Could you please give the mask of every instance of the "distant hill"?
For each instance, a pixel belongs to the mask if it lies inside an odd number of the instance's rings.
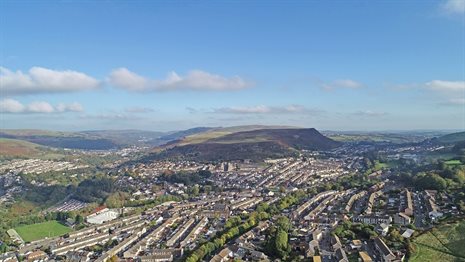
[[[262,129],[249,131],[237,132],[209,140],[208,142],[215,143],[229,144],[234,143],[243,143],[247,142],[251,143],[258,142],[274,142],[281,145],[296,149],[315,150],[329,150],[339,146],[341,144],[324,136],[314,128],[305,128],[293,129],[287,128],[285,129]]]
[[[25,141],[40,145],[58,148],[83,149],[84,150],[103,150],[117,148],[117,144],[108,139],[90,136],[82,133],[68,132],[59,132],[39,130],[0,130],[0,138],[5,138]]]
[[[226,135],[235,133],[240,132],[257,130],[266,129],[273,129],[294,128],[296,127],[280,126],[275,126],[253,125],[246,125],[244,126],[220,127],[215,128],[211,128],[203,132],[198,132],[194,134],[185,137],[176,142],[177,145],[185,145],[205,142],[212,139],[222,137]]]
[[[189,136],[190,136],[209,131],[216,128],[206,127],[196,127],[190,129],[172,132],[168,132],[168,134],[165,133],[165,134],[154,140],[149,143],[152,145],[158,146],[161,145],[175,141],[179,141]]]
[[[33,136],[68,136],[72,133],[68,132],[52,131],[48,130],[30,129],[0,129],[0,133],[4,136],[20,137]]]
[[[444,131],[427,131],[416,130],[412,131],[323,131],[322,133],[326,136],[334,140],[344,142],[352,142],[385,143],[403,144],[412,143],[418,143],[446,134]]]
[[[48,147],[26,141],[14,139],[4,138],[0,138],[0,160],[7,160],[21,158],[30,158],[53,159],[62,158],[63,156],[59,150],[54,150]]]
[[[409,143],[415,143],[423,141],[428,138],[424,136],[417,136],[400,134],[380,133],[374,133],[352,134],[348,134],[332,133],[327,136],[334,140],[344,142],[363,142],[380,143],[385,142],[398,144]]]
[[[96,130],[86,131],[68,132],[28,129],[0,129],[0,138],[11,139],[33,143],[39,145],[62,149],[65,148],[87,150],[102,150],[115,149],[130,146],[149,146],[147,147],[159,146],[175,140],[181,140],[188,136],[208,131],[213,128],[205,127],[197,127],[191,129],[179,131],[168,132],[164,132],[137,130]]]
[[[222,161],[248,159],[253,160],[259,160],[267,158],[278,158],[286,156],[295,155],[296,151],[276,143],[270,142],[258,142],[256,143],[233,143],[229,144],[211,143],[199,143],[173,147],[163,151],[149,155],[145,160],[160,159],[181,159],[203,161]]]
[[[25,141],[10,139],[0,138],[0,156],[7,157],[29,157],[40,153],[40,145],[32,143]]]
[[[93,131],[82,131],[77,133],[83,135],[89,138],[98,139],[108,139],[113,143],[120,146],[135,145],[146,145],[151,143],[157,140],[161,137],[167,133],[154,131],[134,130],[95,130]]]
[[[456,154],[459,156],[465,157],[465,132],[456,132],[458,133],[453,133],[442,136],[439,137],[432,140],[434,142],[447,146],[452,146],[451,151],[451,152]]]
[[[441,143],[446,143],[450,144],[462,142],[465,142],[465,132],[456,132],[458,133],[453,133],[442,136],[437,138],[437,141]]]
[[[206,161],[247,159],[256,160],[267,158],[278,157],[295,154],[297,149],[314,150],[320,151],[329,150],[338,147],[341,143],[330,139],[324,136],[315,129],[311,128],[283,128],[274,127],[267,129],[255,129],[248,131],[235,131],[238,130],[244,130],[244,128],[221,129],[211,130],[170,144],[159,152],[150,156],[156,158],[177,158],[192,159]]]
[[[32,152],[32,147],[24,146],[29,144],[23,143],[21,151],[19,141],[27,142],[37,145],[61,149],[65,148],[87,150],[102,150],[115,149],[132,145],[157,147],[157,152],[163,151],[163,154],[169,157],[173,156],[184,157],[184,155],[198,154],[209,159],[218,157],[217,153],[225,151],[225,158],[255,158],[254,153],[258,157],[269,157],[292,153],[297,149],[320,150],[326,150],[336,147],[339,143],[324,136],[314,129],[309,129],[279,126],[270,126],[251,125],[247,126],[221,127],[199,127],[173,132],[163,132],[132,130],[104,130],[69,132],[64,132],[40,130],[20,130],[0,129],[0,139],[16,140],[16,146],[11,145],[7,151],[15,151]],[[209,158],[211,148],[213,154]]]

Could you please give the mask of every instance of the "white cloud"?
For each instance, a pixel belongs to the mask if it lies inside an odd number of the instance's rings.
[[[321,83],[320,86],[324,89],[330,91],[330,90],[339,89],[357,89],[362,87],[364,85],[363,84],[354,80],[348,79],[339,79],[331,82],[325,83]]]
[[[149,84],[149,81],[143,77],[136,74],[132,72],[125,68],[118,68],[120,69],[113,70],[110,74],[109,79],[110,83],[118,87],[131,91],[142,91],[147,89]]]
[[[291,114],[298,113],[296,114],[309,113],[320,113],[323,111],[316,109],[310,109],[305,107],[301,105],[277,106],[273,106],[257,105],[259,106],[243,107],[226,107],[214,109],[212,113],[233,114]]]
[[[446,13],[453,14],[465,14],[465,0],[447,0],[442,4],[442,8]]]
[[[15,95],[29,94],[46,93],[57,93],[70,92],[95,89],[101,85],[99,81],[83,73],[70,70],[58,71],[40,67],[32,67],[26,74],[19,70],[15,72],[4,67],[0,67],[0,89],[2,94]]]
[[[52,113],[55,111],[54,107],[50,104],[46,102],[40,101],[36,102],[34,102],[30,103],[27,107],[26,106],[27,112],[34,113]]]
[[[146,107],[140,107],[136,106],[134,107],[130,107],[125,109],[125,112],[130,113],[147,113],[154,112],[154,109]]]
[[[269,113],[273,110],[270,107],[262,105],[257,105],[259,106],[245,107],[226,107],[214,109],[215,114],[216,113],[223,113],[242,114],[258,114]]]
[[[406,84],[394,85],[390,86],[391,89],[397,91],[412,90],[417,92],[426,93],[425,90],[431,95],[434,100],[438,100],[437,103],[441,105],[453,105],[462,104],[463,97],[465,97],[465,81],[459,81],[437,80],[432,80],[428,82],[418,83],[410,83]]]
[[[100,120],[133,120],[142,119],[142,118],[131,115],[124,114],[118,113],[112,113],[110,114],[88,114],[79,116],[79,118],[83,119],[87,119],[87,120],[91,119]]]
[[[352,114],[354,115],[364,117],[379,117],[384,116],[388,114],[387,112],[378,112],[370,110],[361,110],[356,112]]]
[[[24,111],[25,107],[24,105],[17,101],[12,99],[2,99],[4,100],[0,100],[0,112],[15,113],[20,113]]]
[[[425,84],[426,86],[432,90],[436,91],[445,92],[456,92],[465,91],[465,81],[450,81],[438,80],[434,80]]]
[[[445,104],[454,105],[465,105],[465,98],[451,98],[453,99],[449,99],[448,103]]]
[[[20,113],[24,114],[33,113],[52,113],[75,112],[82,112],[83,108],[80,104],[76,103],[66,104],[61,103],[54,107],[50,103],[42,101],[38,101],[32,102],[26,105],[25,105],[20,102],[16,100],[7,98],[7,99],[0,100],[0,113]]]
[[[56,111],[59,112],[80,112],[84,111],[84,110],[81,104],[74,102],[75,103],[67,104],[59,103],[56,107]]]
[[[3,95],[19,95],[49,93],[62,93],[97,89],[103,82],[80,72],[69,70],[62,71],[49,69],[41,67],[33,67],[26,72],[19,71],[13,71],[4,67],[0,67],[0,90]],[[193,70],[189,72],[185,76],[181,76],[174,72],[169,73],[166,78],[158,80],[146,78],[124,68],[120,68],[112,71],[108,78],[108,82],[117,87],[131,91],[160,91],[183,90],[208,90],[212,91],[233,90],[243,89],[251,86],[252,84],[238,76],[229,77],[229,78],[199,70]]]
[[[149,79],[132,72],[125,68],[120,68],[112,71],[109,77],[109,81],[112,85],[131,91],[161,91],[184,90],[208,90],[212,91],[235,90],[243,89],[251,86],[251,83],[248,82],[237,76],[228,78],[199,70],[191,70],[187,75],[183,76],[178,75],[176,72],[171,72],[165,79],[159,80]]]

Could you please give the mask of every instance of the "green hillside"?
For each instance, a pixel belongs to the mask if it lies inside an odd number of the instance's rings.
[[[60,159],[64,157],[63,150],[58,150],[37,144],[26,141],[21,140],[4,138],[0,138],[0,160],[9,160],[19,158],[24,158],[55,159]]]
[[[465,221],[456,223],[443,225],[425,233],[413,240],[413,243],[415,247],[415,251],[410,260],[415,262],[419,261],[445,261],[443,262],[452,261],[465,261],[465,238]]]
[[[444,143],[453,143],[464,142],[465,140],[465,132],[456,132],[458,133],[454,133],[442,136],[437,139],[439,142]]]
[[[292,128],[296,129],[295,127],[279,126],[274,126],[252,125],[248,125],[244,126],[222,127],[217,128],[213,128],[206,131],[187,136],[178,142],[177,145],[184,145],[200,143],[205,142],[212,139],[217,139],[221,137],[239,132],[243,132],[257,130],[273,129]]]
[[[230,134],[217,138],[208,140],[207,142],[214,143],[241,143],[272,142],[295,149],[318,150],[330,150],[340,145],[340,143],[332,140],[324,136],[315,129],[311,128],[308,129],[304,128],[294,129],[296,128],[283,128],[279,129],[263,129],[248,131],[238,132]]]
[[[5,157],[28,157],[33,156],[39,154],[41,150],[40,145],[25,141],[24,141],[13,139],[0,138],[0,156]]]
[[[411,143],[420,142],[428,138],[423,135],[395,134],[397,133],[364,133],[356,134],[342,133],[338,133],[328,132],[327,136],[332,139],[336,141],[347,142],[386,142],[399,144],[406,143]]]
[[[330,139],[324,136],[315,129],[311,128],[280,128],[258,129],[236,132],[244,128],[232,128],[227,130],[222,129],[212,130],[203,133],[188,137],[176,143],[172,143],[149,157],[161,158],[190,159],[205,161],[226,160],[234,160],[247,159],[256,160],[294,155],[300,150],[310,150],[323,151],[332,149],[338,147],[342,143]]]
[[[25,141],[44,146],[56,148],[85,149],[96,150],[116,148],[118,145],[111,140],[103,137],[93,136],[84,133],[72,132],[64,132],[41,130],[24,129],[24,130],[0,129],[0,138],[11,139]]]

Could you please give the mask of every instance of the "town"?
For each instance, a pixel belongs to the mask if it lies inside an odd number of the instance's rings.
[[[0,0],[0,262],[251,262],[465,262],[465,0],[388,1],[346,0],[271,0],[175,0],[99,0]]]
[[[29,261],[203,261],[269,261],[277,259],[311,261],[404,261],[412,252],[409,248],[410,238],[432,228],[444,217],[463,217],[463,211],[456,204],[455,196],[444,191],[432,190],[419,190],[402,182],[390,168],[367,168],[364,154],[369,148],[351,145],[331,152],[301,152],[299,156],[266,160],[262,162],[236,161],[205,163],[188,160],[177,161],[161,160],[125,165],[108,172],[115,186],[126,192],[116,200],[97,205],[78,199],[68,197],[43,212],[65,215],[63,222],[69,230],[65,234],[30,240],[22,238],[21,230],[10,229],[6,232],[16,250],[0,255],[0,261],[17,261],[19,257]],[[27,160],[8,163],[0,168],[5,173],[1,178],[6,189],[2,197],[4,203],[12,202],[25,185],[21,174],[44,172],[49,169],[72,173],[87,167],[76,163]],[[35,182],[36,187],[52,186]]]

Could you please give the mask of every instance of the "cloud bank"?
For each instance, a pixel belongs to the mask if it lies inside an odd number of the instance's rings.
[[[380,117],[385,116],[389,113],[385,112],[380,112],[369,110],[363,110],[355,112],[354,111],[353,115],[361,117]]]
[[[300,105],[278,106],[274,106],[256,105],[258,106],[242,107],[227,107],[217,108],[213,110],[213,113],[226,114],[295,114],[312,113],[314,114],[323,112],[317,109],[310,109]]]
[[[461,14],[461,15],[465,14],[465,0],[448,0],[443,3],[442,8],[446,13],[451,14]]]
[[[357,89],[362,87],[364,85],[363,84],[354,80],[350,79],[339,79],[331,82],[321,83],[320,86],[322,88],[325,90],[330,91],[336,89]]]
[[[44,93],[62,93],[96,89],[101,85],[99,81],[83,73],[70,70],[59,71],[40,67],[32,67],[28,72],[24,73],[21,71],[12,71],[4,67],[0,67],[0,89],[2,94],[11,95],[37,94]]]
[[[179,76],[176,72],[172,72],[164,79],[160,80],[150,79],[139,75],[124,68],[119,68],[111,72],[109,78],[110,84],[129,91],[164,91],[187,90],[201,90],[214,91],[237,90],[243,89],[251,86],[251,84],[238,76],[231,77],[229,78],[199,70],[193,70],[189,72],[184,76]]]
[[[124,111],[128,113],[147,113],[154,112],[155,110],[151,108],[147,107],[142,107],[137,106],[133,107],[125,108],[125,110]]]
[[[447,102],[441,104],[448,105],[465,105],[465,98],[463,97],[461,98],[452,98],[447,101]]]
[[[69,104],[59,103],[58,105],[54,106],[47,102],[42,101],[38,101],[32,102],[28,104],[23,104],[16,100],[7,98],[7,99],[0,100],[0,113],[24,114],[35,113],[53,113],[76,112],[83,112],[83,107],[78,103],[73,103]]]
[[[434,81],[427,82],[425,85],[432,90],[436,91],[445,92],[461,92],[465,91],[465,81],[452,81],[436,80],[432,80]]]

